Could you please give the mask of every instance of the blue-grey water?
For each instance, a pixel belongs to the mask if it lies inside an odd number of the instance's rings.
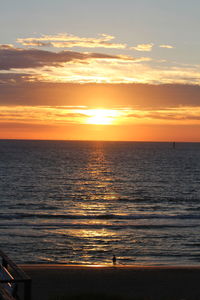
[[[173,265],[200,265],[200,143],[177,143],[174,150],[171,143],[102,142],[46,141],[32,141],[0,140],[0,247],[18,263],[52,263],[99,264],[110,263],[114,253],[117,257],[118,263],[124,264]]]

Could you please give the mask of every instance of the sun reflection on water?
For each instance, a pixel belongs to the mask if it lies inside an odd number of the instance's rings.
[[[118,235],[116,231],[112,229],[112,222],[104,218],[107,214],[108,216],[118,209],[116,204],[119,196],[113,188],[113,177],[114,171],[106,159],[105,148],[101,142],[96,142],[90,150],[88,154],[88,160],[82,176],[84,176],[84,187],[79,186],[85,198],[81,201],[74,201],[74,209],[70,212],[73,214],[78,215],[79,220],[78,221],[79,226],[69,230],[65,229],[59,231],[59,234],[69,237],[70,240],[75,241],[75,243],[71,245],[73,251],[79,255],[82,263],[89,261],[92,257],[96,256],[96,263],[101,260],[101,257],[105,257],[105,253],[110,253],[110,257],[112,257],[116,242],[118,239]],[[81,217],[92,217],[84,220],[80,221]],[[76,220],[71,220],[74,226],[76,224]],[[98,220],[94,218],[98,216]]]

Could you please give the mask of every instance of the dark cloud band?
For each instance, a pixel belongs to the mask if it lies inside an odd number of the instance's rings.
[[[35,68],[47,66],[62,66],[62,64],[73,61],[85,61],[93,59],[122,60],[134,60],[134,58],[118,55],[111,55],[99,53],[91,53],[68,51],[54,52],[35,49],[30,49],[12,48],[8,47],[8,48],[2,47],[4,48],[0,48],[0,70],[21,69],[31,68]]]

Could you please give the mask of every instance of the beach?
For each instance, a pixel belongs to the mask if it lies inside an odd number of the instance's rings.
[[[70,300],[76,296],[85,295],[83,299],[95,299],[99,297],[106,298],[113,297],[119,299],[171,299],[189,299],[194,300],[200,299],[200,291],[199,287],[200,271],[200,267],[168,267],[128,266],[122,266],[118,265],[114,266],[97,266],[92,265],[88,266],[74,265],[36,265],[20,265],[23,269],[32,279],[32,300],[45,300],[56,299],[55,296],[67,296]]]

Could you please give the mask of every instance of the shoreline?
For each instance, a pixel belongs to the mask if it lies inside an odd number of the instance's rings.
[[[99,269],[114,269],[112,268],[123,269],[151,269],[164,270],[173,269],[177,270],[178,269],[182,270],[187,269],[195,269],[200,270],[200,265],[194,266],[196,265],[129,265],[115,264],[117,265],[109,264],[58,264],[34,263],[32,264],[17,264],[23,269],[42,269],[40,268],[49,269]]]

